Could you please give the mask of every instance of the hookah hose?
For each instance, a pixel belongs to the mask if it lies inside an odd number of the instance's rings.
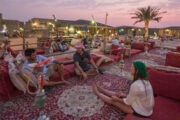
[[[31,92],[31,90],[29,88],[31,79],[33,75],[33,71],[35,68],[40,66],[41,65],[45,64],[51,60],[50,58],[48,59],[36,64],[32,69],[30,73],[30,77],[29,75],[27,83],[26,89],[27,87],[27,92],[31,95],[36,95],[38,91],[38,90],[42,90],[44,85],[44,80],[43,73],[42,72],[38,72],[37,76],[38,76],[37,80],[38,82],[37,81],[38,85],[37,89],[33,92]],[[39,76],[41,76],[41,80],[39,81]]]

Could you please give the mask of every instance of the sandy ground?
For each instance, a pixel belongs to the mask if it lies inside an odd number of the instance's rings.
[[[22,38],[12,38],[8,39],[10,40],[10,45],[22,44],[23,42]],[[26,40],[25,38],[26,42],[31,43],[37,43],[37,38],[26,38]],[[19,46],[12,46],[11,48],[14,50],[19,50],[23,48],[23,46],[21,45]],[[29,45],[30,48],[35,48],[38,46],[36,45]]]

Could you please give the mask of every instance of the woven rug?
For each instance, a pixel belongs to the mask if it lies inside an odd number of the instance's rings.
[[[98,120],[96,119],[103,120],[122,120],[124,117],[126,115],[119,110],[112,106],[105,103],[94,94],[91,87],[96,81],[102,87],[107,88],[107,89],[119,92],[127,93],[129,86],[128,82],[125,78],[121,78],[116,75],[105,73],[105,74],[92,77],[85,81],[81,80],[79,80],[76,77],[69,80],[72,84],[73,85],[66,86],[62,86],[60,85],[55,87],[55,90],[51,93],[47,95],[46,103],[42,111],[41,111],[49,116],[51,120],[89,120]],[[13,99],[2,104],[1,103],[0,114],[0,119],[3,120],[36,120],[39,115],[39,110],[34,104],[34,97],[29,95],[23,95],[21,96]]]

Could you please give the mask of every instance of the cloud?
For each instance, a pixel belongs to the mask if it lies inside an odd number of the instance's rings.
[[[94,0],[62,0],[56,3],[53,4],[57,7],[63,7],[72,8],[87,9],[95,5],[96,1]]]
[[[127,22],[127,25],[133,24],[134,21],[131,19],[131,15],[128,13],[132,13],[138,9],[136,8],[145,7],[149,5],[156,7],[162,8],[162,10],[164,10],[168,12],[168,13],[164,15],[163,21],[157,25],[164,25],[166,20],[166,24],[167,24],[169,20],[169,24],[173,24],[173,21],[175,21],[174,24],[180,23],[179,16],[180,18],[180,0],[0,0],[1,1],[0,6],[0,10],[3,14],[4,18],[8,19],[27,20],[31,18],[32,17],[41,17],[45,18],[50,16],[50,18],[52,14],[56,14],[57,18],[66,19],[91,19],[91,15],[92,13],[99,22],[104,22],[105,12],[107,11],[109,14],[108,19],[108,23],[111,25],[119,25],[124,24],[124,26]]]

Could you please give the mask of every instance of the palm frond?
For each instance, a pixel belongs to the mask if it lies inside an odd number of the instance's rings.
[[[163,17],[157,17],[155,18],[151,19],[158,22],[159,22],[162,18]]]
[[[158,8],[149,6],[145,8],[138,8],[137,11],[136,11],[133,13],[130,14],[134,16],[131,17],[131,19],[136,19],[136,20],[134,24],[137,24],[139,22],[143,22],[143,21],[147,22],[151,21],[155,21],[159,22],[162,18],[163,17],[159,16],[163,14],[168,12],[164,11],[159,11],[162,9]]]
[[[140,22],[143,22],[143,20],[138,20],[134,22],[134,25]]]

